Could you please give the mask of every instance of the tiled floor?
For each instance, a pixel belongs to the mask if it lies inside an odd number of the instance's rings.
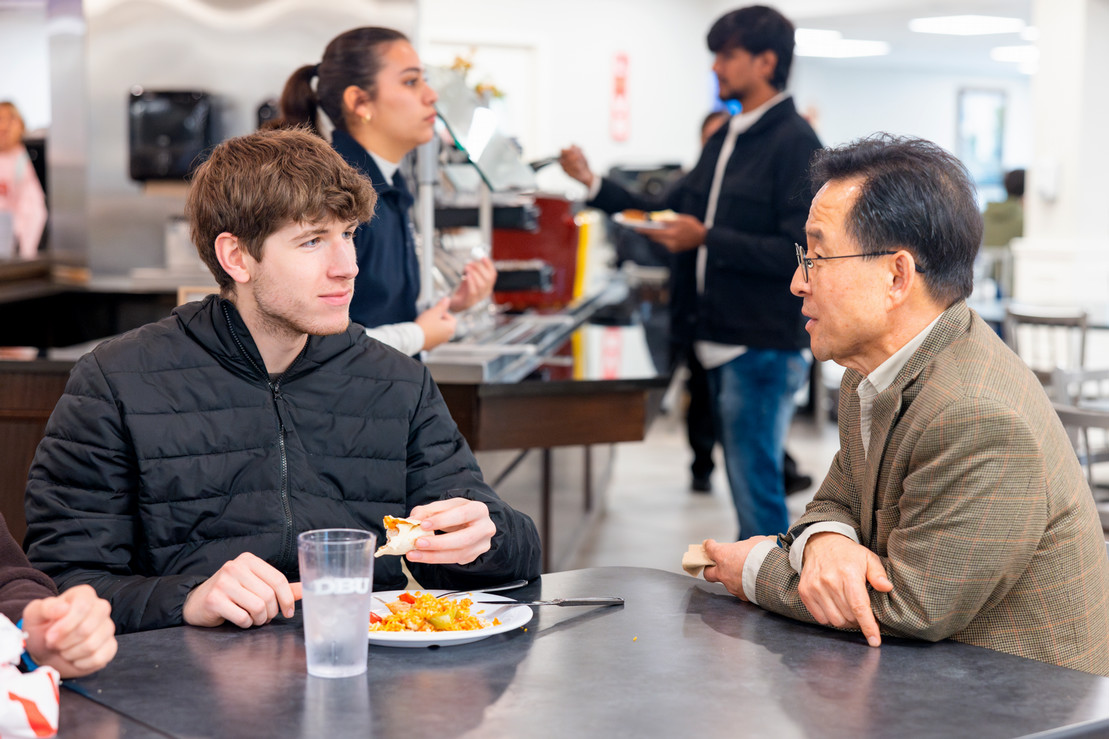
[[[682,418],[675,411],[657,418],[644,442],[618,445],[612,479],[607,492],[606,507],[565,569],[595,566],[641,566],[681,572],[680,560],[688,545],[709,538],[729,540],[735,536],[737,525],[718,448],[712,495],[690,493],[689,454]],[[838,438],[834,424],[829,423],[818,429],[809,418],[798,418],[794,423],[788,447],[803,472],[814,477],[814,485],[809,490],[789,496],[787,503],[792,519],[800,514],[823,478],[838,447]]]

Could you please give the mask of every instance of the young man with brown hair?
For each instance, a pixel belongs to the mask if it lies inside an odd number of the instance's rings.
[[[212,626],[228,621],[245,628],[292,614],[298,591],[296,536],[304,530],[335,527],[368,528],[383,537],[384,515],[421,519],[426,533],[406,556],[412,573],[425,586],[471,587],[539,574],[539,541],[533,522],[501,501],[485,482],[425,367],[373,340],[347,316],[357,267],[352,236],[357,224],[370,218],[375,198],[371,185],[320,139],[301,130],[261,132],[223,142],[193,176],[186,209],[195,244],[220,286],[220,295],[179,307],[171,317],[106,342],[78,362],[36,454],[27,489],[29,559],[61,584],[88,583],[110,601],[122,632],[180,624]],[[377,560],[375,583],[394,589],[407,583],[398,557]]]

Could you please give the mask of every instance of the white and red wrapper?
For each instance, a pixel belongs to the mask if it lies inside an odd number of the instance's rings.
[[[59,710],[59,673],[49,666],[40,666],[32,672],[22,673],[18,667],[25,648],[25,634],[5,616],[0,613],[0,739],[18,738],[52,737],[57,733]]]

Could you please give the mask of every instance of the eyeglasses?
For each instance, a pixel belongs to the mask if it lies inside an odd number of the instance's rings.
[[[812,270],[815,262],[819,261],[848,258],[865,257],[888,255],[894,255],[898,253],[897,251],[886,251],[867,253],[861,253],[827,257],[806,257],[804,248],[795,242],[796,253],[798,264],[802,269],[805,283],[810,281],[810,270]],[[914,267],[917,272],[921,273],[925,273],[925,269],[914,263]]]

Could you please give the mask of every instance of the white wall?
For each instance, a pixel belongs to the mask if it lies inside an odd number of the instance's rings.
[[[420,37],[417,41],[425,64],[450,63],[454,51],[476,46],[475,64],[490,81],[505,89],[505,105],[515,109],[509,116],[519,129],[505,132],[521,137],[527,158],[549,157],[573,142],[583,147],[594,169],[602,172],[613,164],[694,163],[699,151],[699,123],[713,103],[710,82],[711,57],[703,40],[718,11],[719,0],[561,0],[554,2],[510,0],[420,0]],[[630,137],[626,142],[614,142],[608,133],[614,55],[622,51],[629,57]],[[496,59],[517,61],[512,66],[495,68]]]
[[[583,147],[595,171],[604,171],[613,164],[694,163],[699,152],[699,121],[712,106],[711,58],[704,41],[708,28],[720,14],[740,5],[716,0],[562,0],[558,3],[514,0],[420,0],[420,48],[425,64],[449,64],[455,54],[474,50],[473,82],[485,79],[506,88],[504,121],[523,142],[527,159],[548,156],[571,142]],[[924,69],[890,69],[880,60],[826,60],[795,58],[789,86],[800,110],[815,109],[817,131],[826,145],[840,144],[877,131],[919,136],[955,150],[958,91],[964,88],[1005,90],[1008,105],[1003,156],[1005,169],[1028,166],[1033,158],[1029,78],[1017,74],[1001,77],[963,76],[953,72]],[[608,131],[613,56],[622,50],[630,59],[631,135],[626,143],[612,141]]]
[[[951,151],[955,149],[958,92],[966,88],[1003,90],[1008,97],[1003,150],[1003,167],[1009,169],[1030,165],[1032,157],[1032,114],[1029,77],[1021,75],[998,77],[968,76],[924,70],[870,68],[863,62],[847,63],[798,57],[795,62],[790,84],[801,112],[811,109],[816,112],[815,127],[825,145],[838,145],[878,131],[926,138]]]
[[[50,125],[50,89],[45,5],[37,7],[6,8],[0,11],[0,69],[6,70],[0,76],[0,100],[12,101],[20,111],[28,132]]]

